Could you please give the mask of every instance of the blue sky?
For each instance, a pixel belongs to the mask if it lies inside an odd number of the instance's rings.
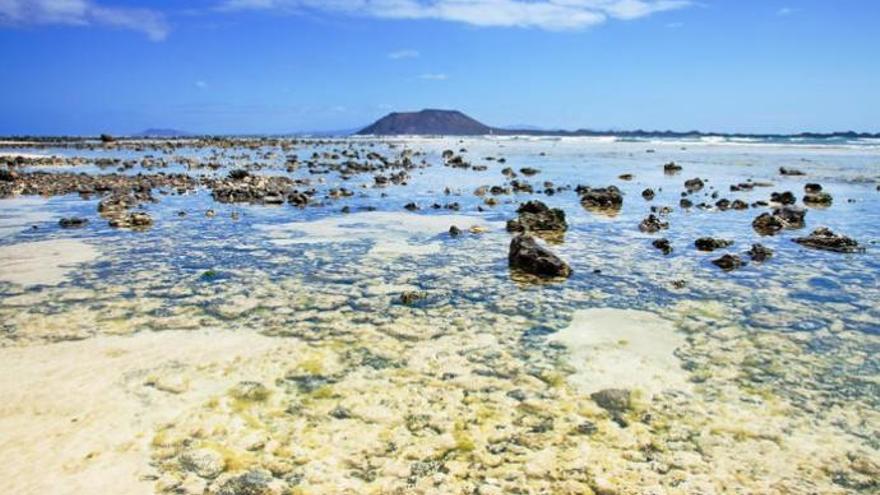
[[[880,132],[880,0],[195,0],[0,0],[0,134],[80,134],[136,132],[154,126],[215,133],[276,133],[357,128],[391,111],[430,108],[457,108],[490,125],[527,124],[554,128],[711,130],[745,132],[774,132],[854,130]]]

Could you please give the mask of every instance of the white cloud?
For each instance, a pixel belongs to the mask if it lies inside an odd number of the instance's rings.
[[[777,13],[778,16],[788,16],[797,12],[799,10],[794,8],[788,7],[783,7],[778,10]]]
[[[52,24],[76,26],[103,26],[133,30],[144,34],[154,41],[161,41],[167,37],[169,30],[165,17],[160,13],[147,8],[116,7],[100,5],[88,0],[0,0],[0,25],[48,25]]]
[[[220,7],[225,10],[260,9],[298,13],[311,11],[338,13],[390,19],[431,19],[465,23],[477,26],[518,27],[560,30],[579,29],[604,23],[609,19],[632,20],[660,12],[678,9],[693,5],[693,0],[223,0]]]
[[[194,83],[197,88],[202,89],[206,89],[208,86],[207,82],[202,80],[199,80]]]
[[[399,50],[388,54],[388,58],[396,60],[399,59],[413,58],[417,58],[421,55],[418,51],[410,49],[405,49],[403,50]]]
[[[427,80],[433,80],[437,81],[446,80],[449,78],[447,74],[441,73],[426,73],[420,75],[418,79]]]

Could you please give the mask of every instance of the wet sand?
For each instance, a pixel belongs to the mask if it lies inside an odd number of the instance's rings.
[[[252,357],[278,345],[278,341],[245,332],[216,331],[144,333],[122,337],[101,337],[75,342],[0,349],[0,432],[0,451],[4,452],[4,462],[0,464],[0,485],[5,493],[83,494],[88,493],[153,494],[155,482],[148,477],[151,442],[155,429],[235,383],[235,379],[223,375],[224,371],[239,360]]]
[[[0,247],[0,281],[10,282],[22,286],[49,285],[56,285],[64,281],[71,272],[76,269],[78,264],[86,263],[95,260],[99,255],[99,251],[90,244],[82,241],[67,239],[21,243]]]

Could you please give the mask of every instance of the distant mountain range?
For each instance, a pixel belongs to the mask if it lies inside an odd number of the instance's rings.
[[[671,138],[718,136],[722,137],[770,139],[775,138],[802,138],[807,139],[840,138],[850,139],[865,138],[880,138],[880,133],[859,133],[851,131],[827,133],[773,134],[723,133],[695,131],[649,131],[645,130],[623,131],[601,131],[582,129],[572,131],[543,129],[532,126],[490,127],[456,110],[426,109],[418,112],[396,112],[389,114],[356,133],[358,135],[394,136],[399,135],[498,135],[563,136],[613,136],[640,138],[652,137]]]

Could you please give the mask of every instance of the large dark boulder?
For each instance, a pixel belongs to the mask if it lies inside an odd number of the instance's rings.
[[[509,251],[509,267],[521,270],[527,273],[541,277],[551,278],[558,277],[568,277],[572,274],[569,265],[549,250],[539,245],[532,236],[521,234],[512,239]]]

